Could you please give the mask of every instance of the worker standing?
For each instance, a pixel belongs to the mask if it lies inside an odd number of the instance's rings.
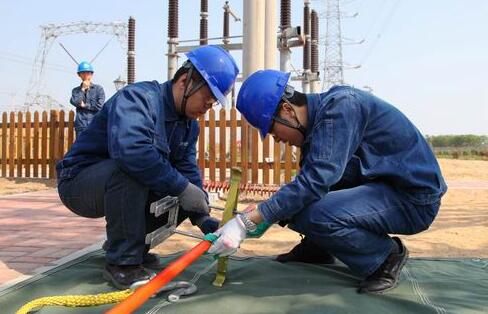
[[[271,224],[280,222],[306,237],[293,250],[277,257],[278,262],[333,263],[336,257],[363,279],[359,284],[359,293],[382,293],[397,286],[401,270],[408,258],[408,249],[400,239],[389,234],[416,234],[430,227],[439,210],[441,199],[447,189],[437,161],[430,147],[422,135],[403,113],[387,102],[369,93],[347,86],[335,86],[325,93],[317,94],[305,94],[295,91],[288,83],[290,74],[272,70],[264,70],[252,74],[243,84],[238,95],[237,108],[251,125],[258,129],[262,137],[271,134],[278,142],[282,141],[301,148],[300,171],[292,182],[285,185],[269,199],[257,205],[251,205],[246,212],[231,220],[215,233],[220,236],[210,249],[210,253],[225,255],[232,254],[246,237],[260,237]]]
[[[180,206],[178,224],[187,218],[204,233],[215,232],[220,222],[209,215],[208,198],[202,187],[201,174],[196,162],[196,144],[199,133],[199,125],[196,119],[204,114],[217,103],[225,105],[226,97],[232,88],[238,73],[238,69],[233,58],[228,52],[217,46],[204,46],[187,53],[188,60],[179,68],[173,79],[162,84],[155,81],[130,84],[112,96],[79,137],[62,160],[57,163],[58,191],[62,202],[75,213],[81,216],[93,218],[105,217],[107,224],[106,264],[103,274],[104,278],[120,289],[125,289],[135,282],[149,279],[151,274],[145,267],[156,266],[160,258],[148,252],[150,247],[144,243],[146,235],[167,223],[167,215],[156,218],[149,211],[149,204],[168,195],[178,197]]]
[[[81,80],[81,84],[73,89],[70,101],[71,104],[76,107],[75,130],[78,137],[81,132],[85,130],[95,114],[101,110],[105,100],[105,94],[102,86],[92,83],[94,68],[90,63],[83,61],[78,66],[77,73]]]

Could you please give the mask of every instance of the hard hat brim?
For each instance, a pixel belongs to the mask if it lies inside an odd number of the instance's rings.
[[[211,92],[219,104],[220,104],[224,107],[225,107],[227,103],[227,99],[225,95],[221,92],[214,82],[212,82],[207,72],[195,58],[189,58],[189,59],[192,64],[203,78],[207,84]]]

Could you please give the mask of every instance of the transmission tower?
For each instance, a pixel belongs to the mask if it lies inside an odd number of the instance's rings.
[[[88,33],[110,34],[116,37],[125,51],[127,50],[128,42],[128,25],[124,22],[118,22],[100,23],[79,21],[81,22],[75,22],[59,24],[53,24],[41,25],[41,37],[39,47],[36,55],[29,85],[26,95],[23,111],[36,110],[47,110],[56,108],[59,109],[64,107],[52,97],[40,92],[45,91],[44,71],[47,56],[55,40],[59,37],[68,35]]]
[[[325,55],[322,85],[322,91],[327,90],[334,85],[344,84],[343,67],[342,37],[341,30],[341,21],[340,0],[326,0],[326,25],[325,48]]]

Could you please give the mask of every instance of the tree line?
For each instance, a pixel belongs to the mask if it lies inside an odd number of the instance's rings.
[[[454,147],[458,148],[469,147],[484,147],[488,146],[488,136],[467,134],[468,135],[445,135],[431,136],[427,135],[426,138],[429,143],[432,147]]]
[[[432,147],[436,155],[441,158],[468,159],[477,159],[488,160],[488,136],[467,134],[469,135],[450,135],[426,136],[427,140]]]

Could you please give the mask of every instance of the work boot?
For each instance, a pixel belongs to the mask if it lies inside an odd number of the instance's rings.
[[[144,253],[143,258],[143,266],[149,268],[161,268],[162,264],[160,262],[159,256],[156,254],[146,252],[149,251],[149,246],[146,247],[147,251]],[[102,246],[103,251],[107,251],[108,247],[108,242],[109,241],[105,240]]]
[[[335,262],[335,258],[329,253],[325,250],[319,247],[310,241],[306,237],[288,253],[281,254],[276,257],[276,261],[281,263],[294,262],[298,262],[316,264],[332,264]]]
[[[144,254],[143,259],[143,265],[144,267],[153,269],[162,267],[162,264],[160,260],[159,255],[147,252],[147,253]]]
[[[135,282],[148,280],[151,278],[151,274],[141,265],[117,265],[106,263],[103,273],[103,278],[112,284],[117,288],[121,290],[128,289]]]
[[[402,269],[408,258],[408,250],[398,237],[393,237],[392,240],[396,242],[398,249],[391,253],[390,254],[385,261],[373,274],[369,276],[360,283],[358,293],[366,293],[381,294],[394,288],[397,286]]]

